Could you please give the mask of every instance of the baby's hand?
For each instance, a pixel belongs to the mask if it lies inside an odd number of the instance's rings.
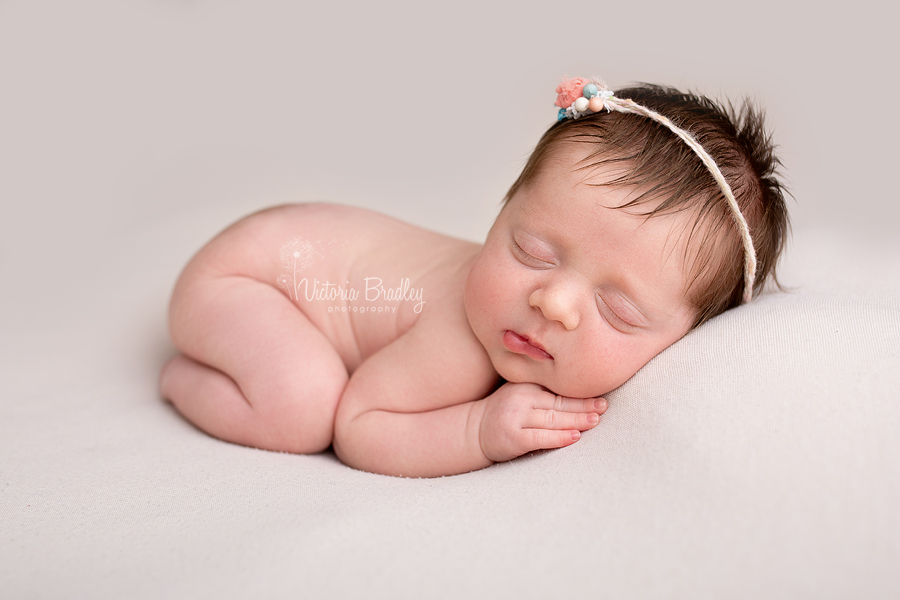
[[[580,399],[558,396],[535,384],[527,383],[506,383],[484,400],[485,406],[479,431],[481,450],[487,458],[495,462],[506,461],[534,450],[565,447],[580,439],[580,432],[593,428],[599,423],[599,416],[605,412],[608,403],[602,398]]]

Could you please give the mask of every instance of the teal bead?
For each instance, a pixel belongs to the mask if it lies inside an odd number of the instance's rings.
[[[583,96],[588,99],[589,99],[599,94],[598,89],[595,84],[589,83],[584,86],[583,91]]]

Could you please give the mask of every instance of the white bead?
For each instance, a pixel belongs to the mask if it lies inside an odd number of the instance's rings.
[[[589,102],[588,98],[581,97],[576,99],[573,106],[574,109],[579,112],[583,112],[587,110]]]

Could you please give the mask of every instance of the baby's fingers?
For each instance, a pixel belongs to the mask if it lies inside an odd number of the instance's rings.
[[[600,415],[596,412],[568,412],[551,409],[546,410],[536,409],[531,411],[525,427],[537,429],[558,430],[575,430],[584,431],[597,425],[600,420]]]
[[[564,447],[572,444],[579,440],[581,436],[580,432],[576,430],[566,431],[559,431],[543,429],[528,429],[523,431],[529,439],[527,443],[531,450],[548,449],[552,449]]]
[[[591,398],[587,399],[564,397],[564,396],[545,394],[533,404],[533,408],[559,411],[573,413],[584,413],[593,412],[598,414],[602,414],[606,411],[608,404],[604,398]]]

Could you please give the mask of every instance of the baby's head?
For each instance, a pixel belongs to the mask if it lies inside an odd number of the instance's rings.
[[[697,325],[758,293],[773,275],[787,233],[788,221],[771,141],[764,131],[761,114],[748,104],[739,112],[727,110],[706,98],[648,84],[618,91],[612,96],[602,88],[584,88],[585,80],[571,80],[559,88],[560,121],[545,133],[507,195],[505,205],[470,273],[465,297],[471,326],[505,379],[538,383],[559,394],[586,397],[603,394],[620,385],[658,353]]]

